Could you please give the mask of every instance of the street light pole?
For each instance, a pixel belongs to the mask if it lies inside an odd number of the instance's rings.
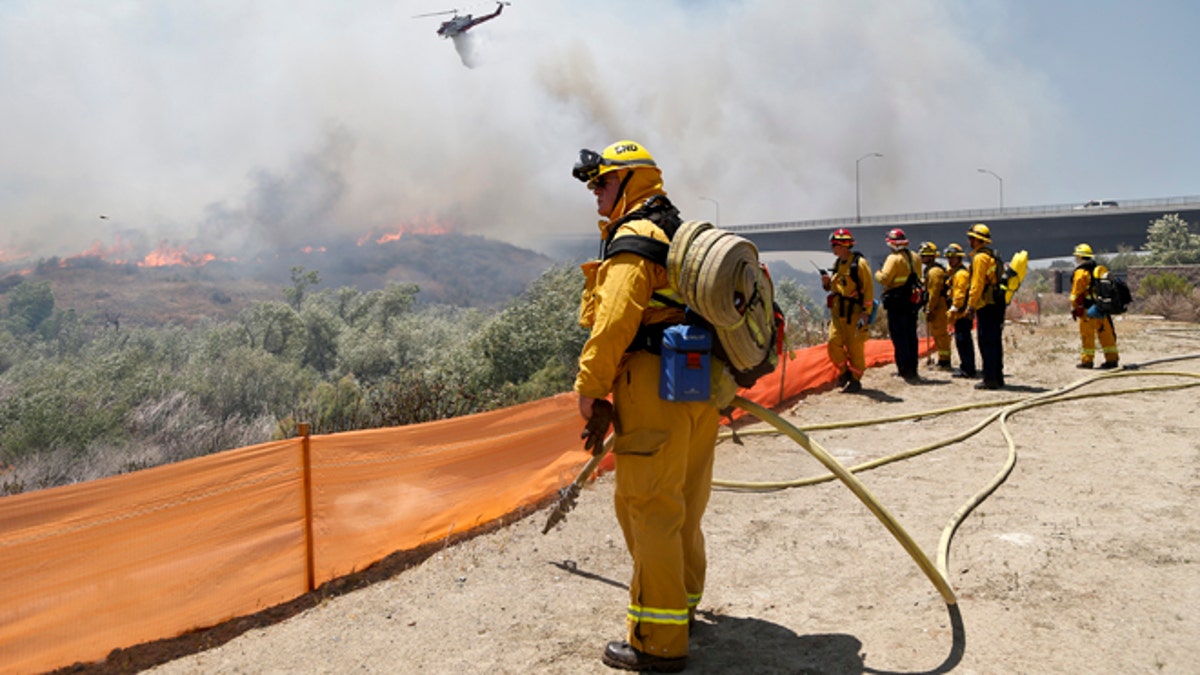
[[[875,152],[873,153],[869,153],[857,159],[855,163],[856,198],[856,222],[861,222],[860,191],[860,177],[859,164],[865,159],[872,157],[884,157],[879,153]]]
[[[997,174],[987,169],[981,168],[977,172],[990,174],[999,181],[999,209],[1002,211],[1004,207],[1003,192],[1003,179]]]
[[[715,205],[716,212],[714,225],[717,227],[720,227],[720,211],[719,202],[715,199],[707,197],[700,197],[701,200],[709,201]]]

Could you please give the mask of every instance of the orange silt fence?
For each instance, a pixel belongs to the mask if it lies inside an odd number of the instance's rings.
[[[246,447],[100,480],[0,498],[0,672],[31,673],[102,659],[112,650],[179,635],[288,602],[326,582],[367,567],[394,552],[414,549],[476,528],[545,499],[573,479],[588,458],[578,437],[582,427],[574,394],[565,394],[506,409],[411,426],[296,438]],[[821,344],[798,352],[743,395],[768,407],[829,384],[836,375]],[[876,340],[867,342],[868,366],[891,362],[891,344]]]

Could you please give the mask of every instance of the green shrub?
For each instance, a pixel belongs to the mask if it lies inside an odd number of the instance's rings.
[[[1137,297],[1144,298],[1158,294],[1190,296],[1193,290],[1192,284],[1183,276],[1169,272],[1148,274],[1138,284]]]

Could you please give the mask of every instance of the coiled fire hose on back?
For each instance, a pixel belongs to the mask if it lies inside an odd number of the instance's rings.
[[[749,240],[701,221],[687,221],[680,226],[673,236],[667,259],[668,281],[686,304],[713,325],[729,363],[735,370],[748,370],[762,363],[773,347],[770,329],[773,319],[774,287],[759,263],[758,250]]]

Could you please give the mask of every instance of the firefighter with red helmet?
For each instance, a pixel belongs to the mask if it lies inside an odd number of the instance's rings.
[[[572,173],[596,196],[603,250],[602,260],[584,263],[585,287],[580,306],[580,324],[591,331],[579,357],[579,373],[574,385],[582,417],[590,420],[612,394],[616,434],[612,450],[616,460],[614,508],[633,562],[626,616],[626,639],[607,643],[601,659],[611,667],[629,670],[679,671],[687,665],[690,620],[704,589],[706,566],[704,538],[700,526],[710,495],[719,410],[708,401],[667,401],[659,396],[663,327],[684,322],[684,306],[667,301],[673,294],[665,267],[622,246],[621,241],[650,240],[665,248],[679,222],[678,212],[667,199],[660,172],[652,156],[639,142],[619,141],[598,152],[582,150]]]
[[[1070,298],[1073,318],[1078,321],[1081,341],[1081,360],[1077,367],[1090,370],[1094,364],[1097,340],[1104,356],[1104,361],[1099,367],[1103,369],[1116,368],[1120,363],[1114,324],[1111,316],[1104,315],[1092,316],[1097,313],[1088,311],[1095,303],[1095,295],[1093,291],[1093,279],[1108,275],[1108,270],[1102,265],[1097,265],[1091,246],[1086,243],[1081,243],[1074,248],[1074,257],[1077,266],[1073,274]]]
[[[829,236],[832,250],[836,257],[833,268],[822,272],[822,287],[828,292],[827,301],[831,314],[827,351],[830,359],[839,373],[838,383],[844,393],[856,393],[862,390],[861,380],[866,367],[865,354],[865,343],[869,335],[869,325],[875,305],[871,269],[864,255],[852,250],[855,242],[849,230],[840,227]]]
[[[883,306],[887,313],[889,333],[894,349],[894,358],[899,376],[911,383],[918,382],[919,344],[917,334],[917,316],[924,303],[914,290],[919,284],[922,273],[921,261],[908,249],[909,241],[901,228],[892,228],[885,239],[891,251],[880,270],[874,276],[883,288]]]

